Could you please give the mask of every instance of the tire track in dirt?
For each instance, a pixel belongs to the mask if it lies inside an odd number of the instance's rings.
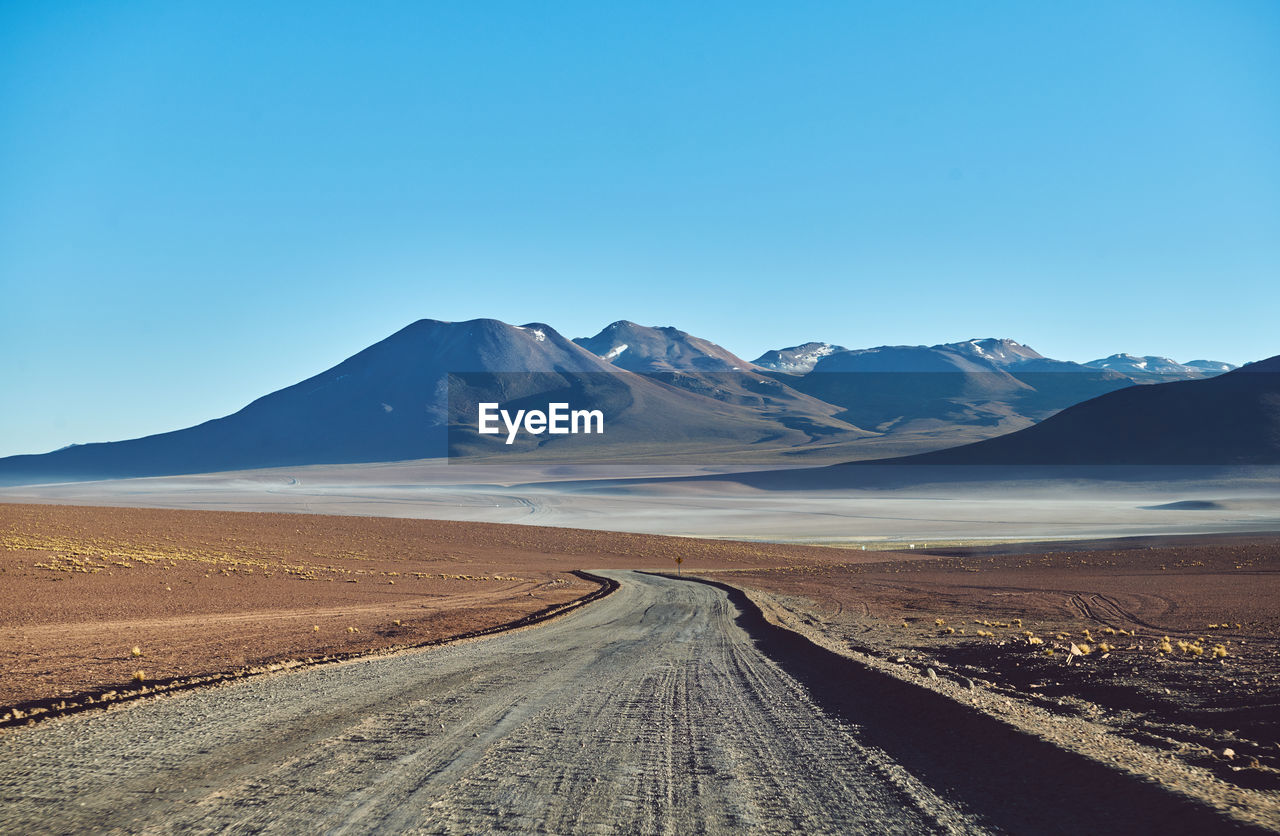
[[[585,609],[534,629],[458,645],[265,677],[98,714],[66,718],[0,735],[0,830],[7,832],[265,832],[396,833],[552,832],[723,833],[978,832],[973,817],[912,777],[882,751],[862,743],[858,727],[828,715],[809,699],[804,687],[756,647],[724,592],[706,585],[618,572],[622,589]]]
[[[49,833],[629,833],[1149,833],[1218,832],[1228,823],[1207,811],[995,722],[939,694],[850,664],[795,633],[768,626],[741,592],[705,582],[609,571],[622,587],[605,599],[542,626],[476,641],[269,676],[88,715],[69,717],[0,734],[0,833]]]

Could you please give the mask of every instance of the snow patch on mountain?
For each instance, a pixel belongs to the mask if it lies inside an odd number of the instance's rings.
[[[754,361],[755,365],[775,371],[802,373],[811,371],[818,361],[834,353],[846,351],[844,347],[822,342],[811,342],[800,345],[766,352]]]
[[[1207,373],[1213,374],[1230,369],[1209,369],[1182,364],[1166,357],[1149,355],[1139,356],[1126,353],[1119,353],[1107,357],[1085,363],[1087,367],[1109,370],[1142,377],[1176,377],[1183,378],[1203,376]]]
[[[986,338],[968,340],[963,342],[937,345],[932,347],[938,350],[949,350],[967,356],[979,358],[990,362],[998,366],[1004,367],[1021,364],[1033,360],[1041,360],[1046,359],[1033,349],[1010,339]]]

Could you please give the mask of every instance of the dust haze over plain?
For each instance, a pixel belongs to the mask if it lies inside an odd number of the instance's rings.
[[[901,468],[869,470],[865,486],[813,486],[809,470],[595,465],[461,465],[439,461],[307,468],[4,488],[0,496],[8,500],[150,507],[401,516],[804,543],[863,544],[941,541],[1107,537],[1149,534],[1280,530],[1280,473],[1274,468],[989,468]],[[803,487],[754,487],[754,481],[783,482],[796,473],[803,477]]]

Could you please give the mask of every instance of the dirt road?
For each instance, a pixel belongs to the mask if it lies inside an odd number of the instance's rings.
[[[0,735],[0,833],[119,832],[529,833],[857,833],[984,832],[1001,824],[982,805],[955,794],[947,780],[920,779],[854,722],[824,710],[804,686],[762,651],[724,591],[705,585],[619,571],[620,590],[592,606],[547,625],[459,645],[266,677],[103,713],[66,718]],[[1044,831],[1072,829],[1081,822],[1045,820]],[[1113,819],[1117,831],[1133,824]],[[984,791],[988,805],[1002,800]]]

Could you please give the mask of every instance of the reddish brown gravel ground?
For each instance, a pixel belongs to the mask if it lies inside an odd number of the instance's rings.
[[[146,682],[235,670],[279,661],[422,643],[506,623],[592,592],[596,586],[569,573],[578,568],[674,568],[677,555],[701,568],[767,566],[835,559],[842,553],[815,547],[779,546],[538,527],[384,518],[0,504],[0,708],[130,684],[139,670]]]
[[[144,682],[231,672],[277,662],[424,643],[511,622],[594,591],[595,585],[570,573],[577,568],[651,568],[670,571],[681,556],[686,570],[768,593],[810,625],[852,649],[988,687],[1057,712],[1100,719],[1133,740],[1174,751],[1242,786],[1280,790],[1280,537],[1247,535],[967,547],[914,552],[875,552],[539,527],[384,518],[0,504],[0,709],[129,685],[139,671]],[[1088,652],[1066,664],[1072,643]]]
[[[968,678],[1059,713],[1100,719],[1134,740],[1178,753],[1242,786],[1280,790],[1280,537],[1233,535],[1175,540],[1139,539],[1107,542],[956,548],[940,554],[881,554],[885,562],[713,571],[707,576],[768,593],[804,622],[852,649],[918,668],[927,665],[961,682]],[[1073,657],[1072,644],[1085,653]]]

